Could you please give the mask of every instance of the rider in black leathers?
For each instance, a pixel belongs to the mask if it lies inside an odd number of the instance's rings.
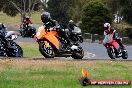
[[[46,29],[48,29],[48,27],[55,27],[57,32],[60,37],[65,39],[66,41],[67,39],[67,44],[70,45],[71,44],[70,41],[69,36],[65,33],[64,29],[62,29],[58,22],[55,20],[51,19],[50,13],[49,12],[45,12],[41,14],[41,21],[42,21],[44,25],[48,23],[49,23],[47,27],[46,25]]]
[[[68,24],[68,28],[70,32],[71,31],[75,29],[73,28],[78,26],[74,23],[74,21],[73,20],[70,20]]]
[[[7,30],[6,26],[2,23],[0,23],[0,38],[5,39],[5,37]]]

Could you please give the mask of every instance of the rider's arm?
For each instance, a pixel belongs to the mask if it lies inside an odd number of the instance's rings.
[[[29,23],[32,24],[31,20],[29,20]]]
[[[113,30],[113,38],[116,39],[120,38],[120,36],[118,32],[114,29]]]
[[[104,31],[104,35],[106,35],[110,33],[108,32],[110,31],[106,30]]]
[[[56,31],[60,31],[58,30],[62,29],[60,25],[56,20],[52,20],[52,23],[54,27],[55,30],[56,28]]]

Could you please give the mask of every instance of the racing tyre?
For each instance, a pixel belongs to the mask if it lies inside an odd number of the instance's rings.
[[[108,55],[111,59],[115,59],[116,56],[114,51],[113,50],[113,49],[108,47],[107,50]]]
[[[12,46],[13,48],[8,49],[8,51],[6,53],[8,57],[23,57],[23,51],[21,47],[19,45],[15,44],[16,45]]]
[[[55,54],[54,49],[51,44],[52,43],[49,43],[49,47],[45,47],[47,46],[42,42],[40,42],[39,46],[39,50],[42,55],[46,58],[54,58]]]
[[[127,59],[128,57],[128,53],[126,49],[124,49],[122,53],[122,57],[123,59]]]

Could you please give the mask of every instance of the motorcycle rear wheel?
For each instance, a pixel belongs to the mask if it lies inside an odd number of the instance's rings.
[[[122,54],[122,58],[125,59],[129,58],[128,57],[128,53],[125,49],[125,51],[123,50]]]
[[[6,53],[8,57],[23,57],[23,51],[21,47],[18,45],[16,44],[13,46],[17,48],[13,49],[8,49],[8,51]]]

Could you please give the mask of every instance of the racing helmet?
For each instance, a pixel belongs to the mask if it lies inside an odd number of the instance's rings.
[[[104,23],[104,30],[108,30],[111,26],[110,23]]]
[[[6,28],[4,24],[2,23],[0,23],[0,29],[5,28]]]
[[[51,19],[50,13],[48,12],[43,12],[41,15],[41,20],[43,23],[47,23],[49,19]]]
[[[31,18],[29,16],[25,16],[25,18],[27,21]]]

